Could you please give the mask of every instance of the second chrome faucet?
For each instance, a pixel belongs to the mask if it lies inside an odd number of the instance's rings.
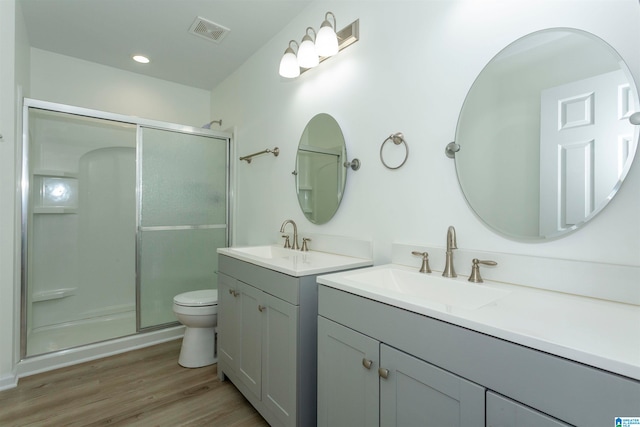
[[[454,266],[453,261],[453,249],[457,249],[456,234],[454,226],[449,226],[447,231],[446,250],[446,256],[445,267],[442,276],[447,277],[457,277]]]
[[[280,233],[284,233],[286,225],[290,223],[293,227],[293,242],[290,246],[291,248],[295,250],[299,250],[300,248],[298,241],[297,225],[296,224],[293,220],[289,219],[288,219],[283,222],[283,223],[280,229]]]
[[[308,242],[312,240],[309,238],[303,238],[303,243],[301,248],[298,242],[298,236],[297,225],[292,219],[288,219],[283,222],[279,232],[283,233],[285,232],[285,228],[287,224],[291,224],[293,228],[293,243],[290,243],[289,237],[288,235],[284,235],[281,237],[285,238],[285,242],[284,247],[305,252],[309,251]]]

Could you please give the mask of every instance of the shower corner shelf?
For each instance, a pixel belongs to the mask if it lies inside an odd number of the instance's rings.
[[[34,170],[32,175],[39,176],[59,177],[62,178],[78,178],[78,174],[74,172],[70,172],[57,170]]]
[[[35,214],[78,214],[78,208],[63,207],[34,207],[33,212]]]
[[[32,302],[39,302],[60,299],[74,295],[77,288],[62,288],[58,289],[34,292],[32,295]]]

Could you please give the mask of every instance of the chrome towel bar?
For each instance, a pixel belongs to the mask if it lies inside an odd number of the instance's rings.
[[[276,158],[279,154],[279,149],[280,148],[276,147],[272,150],[268,149],[258,152],[245,156],[239,158],[240,161],[247,161],[247,163],[251,163],[252,158],[256,156],[268,153],[272,153]]]

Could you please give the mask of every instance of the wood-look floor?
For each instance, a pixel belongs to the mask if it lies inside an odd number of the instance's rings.
[[[217,377],[217,365],[193,369],[182,368],[177,363],[181,340],[175,340],[166,343],[21,379],[16,388],[0,392],[0,426],[112,426],[235,426],[240,427],[269,426],[229,381],[220,382]]]

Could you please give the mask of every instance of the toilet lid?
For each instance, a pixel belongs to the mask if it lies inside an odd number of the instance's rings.
[[[215,289],[209,289],[205,290],[201,290],[188,292],[180,294],[174,297],[174,303],[185,306],[205,306],[216,305],[218,300],[218,291]]]

